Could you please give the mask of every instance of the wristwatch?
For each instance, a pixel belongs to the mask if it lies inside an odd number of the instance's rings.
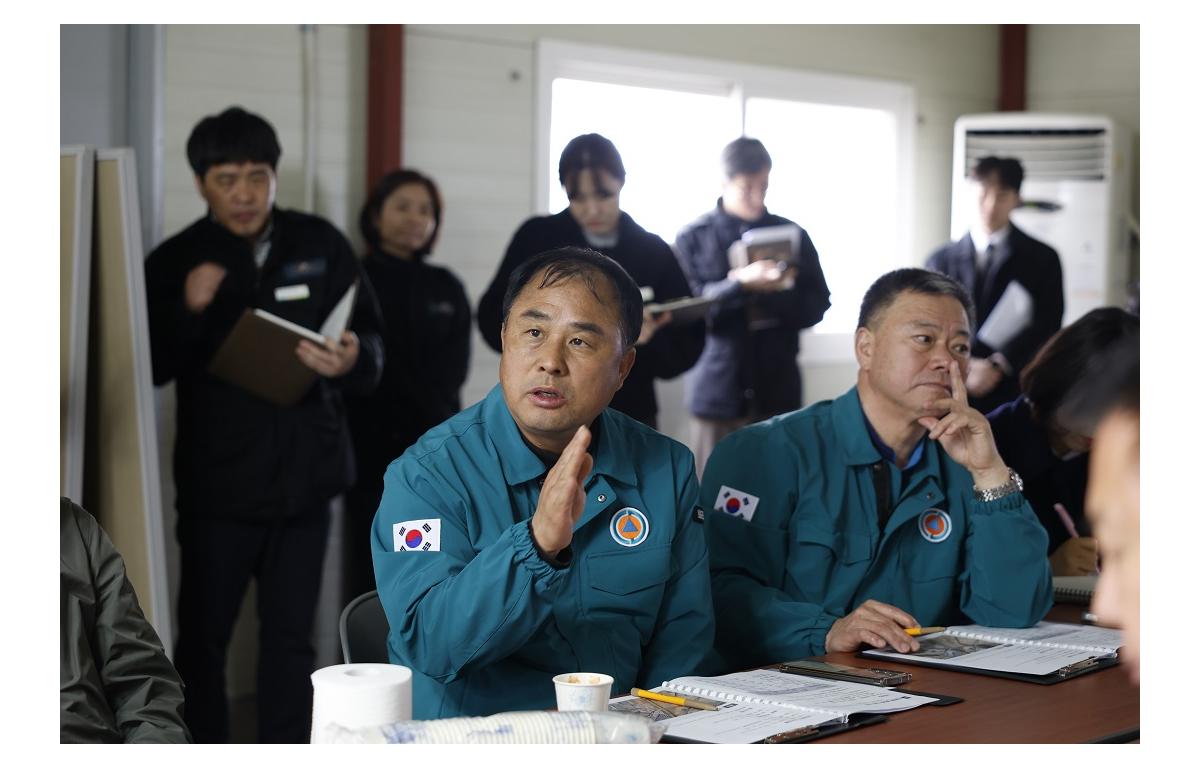
[[[974,486],[974,491],[976,500],[986,502],[997,500],[1013,493],[1021,492],[1023,489],[1023,482],[1019,475],[1010,466],[1008,469],[1009,478],[1007,482],[999,486],[986,489],[980,489]]]

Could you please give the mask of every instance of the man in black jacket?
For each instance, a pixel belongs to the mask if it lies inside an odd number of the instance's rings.
[[[985,414],[1019,396],[1019,373],[1044,343],[1061,327],[1064,309],[1063,275],[1059,256],[1053,248],[1033,238],[1011,224],[1010,215],[1020,204],[1020,187],[1024,176],[1021,163],[1016,158],[982,157],[971,172],[978,197],[977,220],[961,240],[944,245],[929,256],[925,267],[956,279],[974,296],[976,312],[972,357],[966,382],[971,405]],[[996,308],[1001,308],[991,326],[988,322]]]
[[[716,207],[679,231],[674,247],[695,295],[720,298],[708,315],[708,335],[700,359],[686,376],[686,404],[692,416],[692,448],[697,460],[697,474],[701,473],[716,442],[742,425],[802,407],[802,382],[798,364],[799,332],[818,323],[830,305],[830,295],[816,250],[807,232],[790,220],[767,212],[765,200],[772,160],[760,141],[741,136],[725,147],[722,154],[725,182]],[[776,261],[760,260],[732,270],[729,252],[748,230],[787,225],[798,229],[798,245],[791,265],[783,269]]]
[[[273,129],[263,118],[236,107],[198,122],[186,146],[197,189],[208,205],[208,213],[154,250],[147,260],[146,275],[154,382],[177,381],[177,435],[174,458],[181,568],[177,667],[186,687],[186,720],[197,742],[227,741],[228,717],[224,672],[229,638],[251,575],[257,580],[260,644],[257,693],[259,741],[298,742],[308,741],[314,656],[311,633],[329,524],[329,501],[353,481],[354,465],[341,391],[368,392],[377,384],[382,362],[378,306],[345,237],[331,224],[315,216],[274,207],[279,144]],[[336,346],[300,341],[295,355],[320,376],[297,404],[286,407],[273,404],[208,373],[209,363],[241,314],[258,307],[315,331],[355,280],[360,292],[351,327]]]

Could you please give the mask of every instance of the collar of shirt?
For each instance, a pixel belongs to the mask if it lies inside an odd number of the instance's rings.
[[[716,222],[719,230],[732,234],[737,237],[749,230],[768,225],[764,222],[771,214],[764,208],[763,216],[754,221],[747,221],[729,213],[724,209],[723,198],[718,198],[716,206]]]
[[[886,445],[866,417],[864,412],[863,420],[867,430],[869,438],[880,454],[889,464],[896,464],[896,454],[890,447]],[[900,468],[904,473],[917,466],[923,456],[926,441],[924,436],[916,445],[906,465]]]
[[[257,268],[261,269],[265,263],[269,255],[272,243],[271,238],[273,231],[273,216],[269,217],[263,233],[258,237],[253,246],[253,252],[255,263]]]
[[[977,266],[982,266],[986,259],[986,249],[990,244],[997,253],[1006,248],[1012,225],[1007,225],[1000,230],[991,234],[985,233],[981,228],[971,227],[970,235],[975,251]]]
[[[904,469],[894,466],[894,453],[882,443],[867,420],[857,393],[857,386],[833,401],[833,421],[836,440],[840,443],[843,457],[848,466],[874,465],[882,459],[887,459],[893,479],[890,484],[893,504],[897,505],[915,491],[921,489],[926,480],[930,479],[939,487],[945,487],[941,469],[942,457],[936,445],[928,446],[928,438],[921,439]],[[899,519],[894,516],[887,528],[892,529]]]
[[[834,422],[847,464],[854,465],[864,465],[876,463],[882,458],[893,464],[895,460],[894,451],[884,444],[869,422],[862,408],[856,386],[834,401],[833,410]],[[907,471],[917,466],[924,456],[926,438],[921,439],[903,470]]]
[[[508,486],[520,485],[545,475],[548,468],[526,443],[504,399],[502,388],[498,383],[487,396],[484,408],[485,428],[498,453],[501,468]],[[618,432],[612,412],[606,408],[592,425],[592,439],[590,450],[593,456],[593,468],[585,487],[598,474],[627,485],[635,485],[637,480],[634,462],[629,455],[624,440],[606,438]]]
[[[604,235],[597,235],[592,233],[585,228],[581,228],[582,235],[589,246],[595,249],[612,248],[617,245],[619,238],[619,229]]]

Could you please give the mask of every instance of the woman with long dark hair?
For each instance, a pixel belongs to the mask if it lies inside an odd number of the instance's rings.
[[[357,483],[347,495],[347,521],[344,551],[344,594],[348,599],[375,588],[369,541],[370,526],[382,493],[383,474],[387,466],[428,430],[461,410],[460,390],[468,375],[471,309],[462,283],[450,270],[425,263],[436,241],[442,218],[442,198],[433,180],[413,169],[393,171],[382,178],[366,201],[360,215],[360,229],[369,249],[363,264],[378,299],[384,320],[385,365],[379,386],[370,396],[347,401],[356,451]]]

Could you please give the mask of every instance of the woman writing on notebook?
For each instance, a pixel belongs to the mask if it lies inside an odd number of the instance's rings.
[[[525,221],[514,234],[503,260],[479,304],[477,322],[484,338],[494,350],[500,351],[501,305],[510,274],[522,263],[541,252],[564,246],[580,246],[597,250],[619,263],[656,304],[691,295],[690,287],[669,245],[658,236],[643,229],[619,205],[626,174],[622,159],[612,141],[595,133],[575,137],[565,146],[559,161],[559,180],[568,198],[568,208],[550,216],[535,216]],[[612,399],[611,407],[655,428],[657,424],[657,406],[653,384],[654,378],[670,379],[684,372],[696,362],[704,346],[705,328],[703,322],[673,323],[669,313],[652,316],[647,312],[637,344],[637,361],[624,384]]]
[[[1020,374],[1021,397],[994,410],[988,417],[998,449],[1004,461],[1024,478],[1024,494],[1049,535],[1048,557],[1055,577],[1094,574],[1098,565],[1098,548],[1084,515],[1084,499],[1088,478],[1089,453],[1096,424],[1073,420],[1062,406],[1067,394],[1090,384],[1080,379],[1084,371],[1118,341],[1139,335],[1139,318],[1123,310],[1110,307],[1093,310],[1052,336]]]

